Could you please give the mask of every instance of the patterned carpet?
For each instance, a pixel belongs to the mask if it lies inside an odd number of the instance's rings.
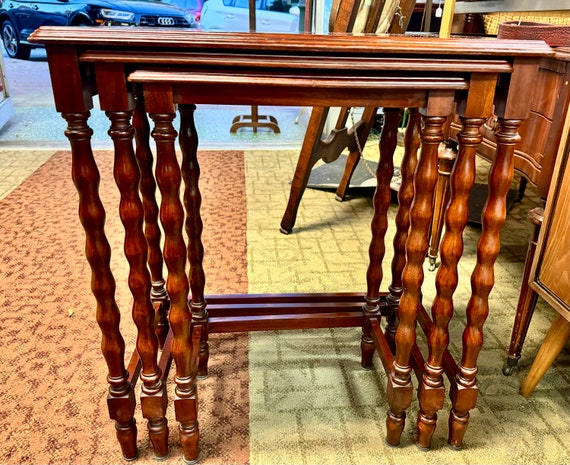
[[[0,267],[0,306],[4,309],[3,328],[4,341],[0,349],[0,361],[4,368],[0,421],[0,463],[116,464],[124,462],[116,442],[113,422],[109,420],[106,403],[106,366],[100,352],[100,332],[94,318],[95,302],[90,290],[90,271],[84,253],[84,235],[77,216],[77,195],[70,178],[70,157],[68,152],[58,152],[0,203],[0,235],[2,239]],[[204,240],[206,250],[205,262],[209,293],[247,293],[247,270],[245,258],[246,219],[243,152],[228,151],[220,154],[201,152],[200,158],[203,169],[202,184],[205,190],[215,189],[219,194],[203,200],[204,224],[210,233]],[[200,386],[200,426],[202,433],[202,463],[249,463],[247,352],[247,334],[212,335],[210,375]],[[127,342],[127,358],[133,352],[135,331],[130,316],[131,300],[126,282],[126,260],[121,260],[123,228],[117,215],[118,193],[112,178],[112,153],[99,151],[96,155],[102,178],[101,194],[107,213],[106,232],[113,250],[111,265],[117,281],[116,299],[123,313],[121,328]],[[170,427],[171,456],[164,463],[181,463],[181,452],[173,409],[171,404],[167,416]],[[140,453],[139,463],[154,463],[144,420],[137,409]],[[217,175],[223,172],[227,177],[220,179]],[[230,228],[232,235],[222,234]]]
[[[210,377],[199,384],[201,443],[200,463],[269,465],[274,464],[557,464],[570,462],[570,352],[565,349],[529,399],[522,398],[517,391],[555,314],[540,300],[518,368],[510,378],[500,374],[512,327],[530,228],[525,214],[539,202],[529,188],[526,197],[509,211],[498,262],[478,377],[480,392],[477,408],[472,411],[463,449],[457,452],[446,447],[448,403],[441,412],[431,451],[419,451],[414,443],[417,402],[412,403],[400,448],[388,448],[384,443],[386,409],[385,376],[377,359],[371,372],[359,367],[359,329],[265,332],[211,337]],[[89,289],[90,272],[83,252],[84,238],[76,213],[77,196],[69,178],[69,155],[60,151],[0,203],[1,260],[0,303],[5,311],[0,361],[4,367],[2,402],[0,406],[0,463],[13,464],[124,464],[106,408],[105,366],[99,350],[100,336],[94,318],[94,300]],[[284,237],[278,230],[297,153],[292,151],[201,152],[207,293],[270,292],[362,291],[366,266],[372,199],[355,196],[341,204],[330,192],[307,190],[293,234]],[[456,293],[456,315],[451,327],[451,352],[458,357],[478,230],[469,226],[465,233],[465,253],[460,265],[460,285]],[[131,349],[134,344],[134,331],[129,317],[130,297],[125,285],[126,267],[121,259],[122,226],[114,214],[108,214],[107,232],[114,251],[112,266],[117,278],[117,301],[124,314],[121,327]],[[117,211],[118,195],[111,179],[111,153],[98,152],[104,202],[109,212]],[[154,463],[141,414],[137,411],[140,453],[137,463]],[[168,407],[172,451],[165,463],[182,463],[172,406]],[[434,297],[434,273],[426,270],[424,301],[428,307]]]
[[[495,287],[490,297],[490,314],[485,327],[485,341],[479,360],[478,383],[480,390],[477,408],[472,411],[462,451],[451,450],[447,445],[449,401],[439,415],[439,420],[430,451],[422,451],[415,447],[417,400],[411,406],[400,446],[392,449],[384,443],[386,406],[386,378],[378,358],[372,372],[363,371],[359,364],[359,329],[346,329],[250,334],[250,425],[251,463],[258,464],[551,464],[570,463],[570,359],[568,350],[564,350],[528,400],[518,394],[519,387],[556,313],[540,300],[530,327],[518,369],[511,377],[502,376],[501,370],[509,344],[531,227],[527,217],[528,211],[540,204],[532,188],[527,188],[525,199],[510,209],[502,236],[502,249],[495,267]],[[248,208],[248,272],[250,292],[295,290],[300,292],[325,291],[360,291],[365,278],[372,199],[360,197],[341,203],[334,200],[334,194],[310,189],[306,191],[294,233],[284,237],[276,229],[283,211],[274,204],[284,205],[297,154],[246,152],[246,169]],[[470,274],[474,266],[479,229],[468,226],[464,234],[465,250],[459,266],[460,282],[454,297],[455,315],[450,327],[451,339],[450,350],[457,361],[461,353],[461,335],[465,322],[465,306],[470,294]],[[435,295],[434,272],[429,272],[425,263],[424,302],[428,309]],[[477,182],[484,182],[489,165],[479,160]],[[388,215],[394,219],[397,207],[393,204]],[[270,192],[274,193],[271,205],[265,201]],[[389,229],[386,241],[391,241],[393,230]],[[392,258],[388,250],[386,263]]]

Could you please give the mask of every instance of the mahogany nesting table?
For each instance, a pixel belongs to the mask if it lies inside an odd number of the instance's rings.
[[[92,289],[97,301],[97,319],[103,335],[102,350],[109,369],[108,406],[125,459],[137,457],[134,384],[141,379],[140,401],[156,457],[167,456],[166,376],[172,356],[176,368],[174,408],[186,462],[198,459],[197,379],[207,374],[208,334],[218,332],[362,326],[362,366],[369,367],[376,351],[388,375],[387,443],[398,446],[413,394],[412,369],[418,377],[417,445],[428,448],[446,395],[443,374],[450,380],[449,444],[460,448],[477,393],[477,358],[483,342],[483,325],[489,310],[488,297],[494,283],[493,268],[500,248],[500,231],[505,219],[505,198],[513,177],[513,154],[520,124],[528,114],[528,99],[524,97],[536,75],[540,59],[553,53],[543,42],[392,36],[233,34],[157,29],[42,27],[29,40],[46,45],[56,108],[66,120],[72,155],[72,175],[79,194],[79,215],[86,234],[86,254],[92,270]],[[192,118],[195,104],[220,104],[383,107],[387,118],[381,135],[368,270],[362,293],[213,296],[206,303],[199,188],[198,139]],[[132,312],[138,333],[136,353],[128,367],[124,363],[125,344],[118,325],[120,312],[114,298],[115,282],[109,265],[110,249],[104,230],[105,211],[98,194],[99,173],[91,149],[90,109],[95,94],[110,121],[109,133],[115,147],[115,179],[121,194],[120,213],[125,229],[125,251],[130,267],[129,284],[134,300]],[[454,292],[458,283],[457,265],[463,250],[462,233],[466,224],[468,195],[474,181],[476,149],[481,140],[480,127],[493,111],[498,116],[497,151],[489,179],[489,198],[483,213],[483,228],[478,245],[460,361],[456,362],[447,350]],[[451,194],[441,248],[441,265],[436,275],[437,293],[429,315],[420,298],[437,169],[437,150],[443,138],[442,126],[455,105],[460,116],[459,151],[451,182]],[[410,108],[412,120],[422,122],[420,157],[412,134],[408,135],[404,157],[389,292],[380,293],[394,152],[401,109]],[[428,358],[424,360],[416,343],[416,324],[427,334]],[[181,117],[179,143],[183,158],[180,165],[176,159],[177,133],[172,124],[177,108]],[[156,170],[153,174],[147,114],[153,122],[152,136],[156,143]],[[159,215],[155,192],[155,179],[162,196]],[[164,247],[161,251],[159,221],[164,231]],[[162,269],[163,259],[168,272],[165,286]],[[184,183],[184,199],[178,195]]]

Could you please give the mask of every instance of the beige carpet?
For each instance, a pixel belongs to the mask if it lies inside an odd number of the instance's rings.
[[[526,197],[510,211],[502,237],[503,245],[496,267],[496,286],[492,293],[478,378],[480,393],[477,408],[472,411],[462,451],[453,451],[447,445],[449,401],[441,412],[431,451],[422,451],[415,447],[417,402],[412,403],[400,447],[392,448],[385,445],[386,377],[377,358],[374,371],[366,372],[359,367],[359,329],[312,330],[293,332],[249,333],[251,464],[546,464],[570,463],[570,359],[568,351],[564,351],[529,399],[518,395],[518,388],[556,312],[540,301],[527,338],[518,370],[510,377],[503,376],[501,370],[508,348],[531,226],[526,217],[528,211],[540,203],[529,187]],[[362,291],[366,271],[371,199],[357,198],[341,203],[335,201],[333,193],[308,189],[305,194],[294,233],[285,237],[277,231],[289,189],[289,184],[297,153],[245,152],[248,207],[248,268],[250,292],[319,291]],[[460,284],[455,295],[456,314],[450,328],[452,336],[451,351],[457,358],[461,352],[461,333],[465,323],[465,304],[470,294],[469,277],[475,262],[475,251],[479,230],[468,227],[465,233],[465,254],[460,264]],[[433,300],[435,272],[429,272],[425,266],[424,301],[428,307]],[[479,161],[482,180],[489,166]],[[390,213],[394,217],[397,208],[393,204]],[[389,230],[387,240],[391,241],[393,231]]]

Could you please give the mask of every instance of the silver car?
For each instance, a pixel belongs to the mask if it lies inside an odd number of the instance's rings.
[[[206,0],[203,6],[200,21],[200,28],[205,31],[212,30],[218,31],[249,32],[249,0]],[[256,32],[265,32],[297,33],[299,29],[299,8],[290,4],[287,0],[256,0]]]

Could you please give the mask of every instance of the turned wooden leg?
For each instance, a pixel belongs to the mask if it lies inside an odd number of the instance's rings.
[[[184,198],[184,203],[186,211],[186,230],[188,238],[188,258],[190,266],[190,284],[191,292],[190,309],[192,313],[192,324],[202,326],[199,360],[198,376],[206,379],[208,370],[207,366],[209,353],[207,323],[208,317],[204,293],[205,281],[205,275],[203,265],[204,248],[201,239],[203,225],[200,213],[201,199],[198,183],[199,183],[200,169],[197,157],[198,139],[193,116],[195,105],[179,105],[180,121],[180,135],[179,140],[182,153],[182,175],[185,183]]]
[[[329,109],[328,107],[313,107],[307,129],[292,182],[287,206],[281,221],[280,231],[285,234],[291,233],[295,222],[300,202],[309,179],[311,170],[315,163],[320,159],[320,155],[317,153],[316,148],[320,142]]]
[[[494,284],[494,265],[500,249],[500,232],[506,217],[506,197],[514,175],[514,164],[513,157],[515,145],[521,140],[517,131],[522,121],[498,118],[499,128],[495,136],[497,143],[496,155],[489,177],[489,195],[482,214],[482,230],[477,249],[477,263],[471,276],[472,294],[467,306],[467,324],[463,334],[463,351],[457,374],[451,388],[451,398],[453,407],[449,419],[449,433],[448,442],[453,447],[461,447],[464,435],[469,419],[469,411],[476,406],[478,390],[476,383],[477,365],[477,358],[483,344],[483,325],[488,315],[489,307],[488,298]]]
[[[449,191],[449,182],[456,157],[456,149],[453,147],[452,142],[448,142],[443,150],[440,149],[438,156],[439,160],[438,169],[438,181],[436,187],[434,202],[434,214],[431,227],[429,249],[428,253],[429,265],[429,271],[435,271],[441,236],[443,229],[444,219],[445,213],[450,196]]]
[[[408,236],[410,224],[410,211],[414,195],[413,179],[418,161],[418,152],[420,141],[421,116],[417,108],[408,109],[409,116],[404,139],[404,155],[400,165],[401,184],[398,194],[398,211],[395,218],[396,230],[393,241],[394,253],[391,265],[391,274],[392,280],[389,289],[387,300],[390,306],[390,312],[388,316],[385,331],[387,342],[395,353],[395,338],[398,308],[403,289],[402,274],[406,261],[406,254],[405,247]]]
[[[401,121],[402,109],[385,109],[385,122],[381,135],[379,144],[380,148],[380,157],[376,174],[377,178],[377,186],[373,200],[374,206],[374,212],[371,225],[372,233],[372,238],[369,248],[369,264],[367,274],[367,286],[366,303],[363,310],[367,317],[380,316],[379,297],[379,289],[383,277],[382,262],[385,252],[385,235],[388,227],[387,214],[391,199],[390,184],[394,169],[393,157],[397,144],[397,131]],[[366,368],[371,366],[375,349],[375,345],[372,338],[369,318],[365,318],[361,343],[361,365]]]
[[[550,367],[558,355],[565,346],[570,336],[570,323],[563,316],[559,315],[555,320],[549,330],[525,379],[520,389],[521,396],[527,397],[532,393],[539,382]]]
[[[184,209],[179,197],[182,174],[176,157],[175,142],[177,134],[172,125],[175,113],[150,113],[155,125],[152,135],[157,144],[157,157],[156,178],[162,197],[160,212],[160,218],[165,232],[164,259],[168,270],[167,289],[171,302],[169,318],[173,336],[172,355],[176,366],[174,407],[176,419],[179,423],[179,436],[186,462],[193,462],[197,460],[199,450],[198,446],[199,432],[197,414],[197,398],[196,375],[193,364],[193,352],[191,342],[191,324],[192,316],[187,302],[190,289],[185,267],[187,250],[183,237]]]
[[[538,207],[529,212],[528,216],[534,227],[532,237],[529,242],[521,286],[521,290],[517,306],[510,344],[507,354],[507,359],[503,367],[503,374],[507,376],[511,375],[520,358],[523,346],[537,301],[538,295],[528,284],[538,238],[543,219],[544,211],[542,208]]]
[[[133,298],[132,314],[137,330],[136,348],[141,362],[141,408],[143,416],[148,420],[148,429],[155,456],[160,459],[168,456],[168,427],[165,415],[167,403],[166,392],[162,380],[162,374],[157,362],[158,346],[159,344],[154,325],[155,316],[154,308],[150,299],[151,289],[151,280],[147,265],[147,243],[143,230],[143,206],[139,196],[139,171],[132,144],[134,130],[130,124],[131,112],[109,112],[105,112],[111,121],[110,135],[113,140],[115,151],[114,176],[121,195],[119,209],[120,217],[125,229],[125,253],[129,266],[128,282]]]
[[[443,406],[445,398],[445,387],[443,383],[443,357],[449,343],[448,325],[454,313],[452,296],[458,286],[458,274],[457,265],[463,251],[463,232],[468,220],[468,209],[469,195],[475,180],[475,159],[478,146],[482,139],[479,129],[485,120],[481,118],[467,118],[461,117],[463,128],[457,136],[460,148],[450,182],[450,200],[445,217],[446,231],[441,244],[441,265],[436,276],[436,296],[432,305],[432,317],[433,323],[428,333],[428,357],[425,363],[419,391],[420,407],[418,415],[418,447],[429,448],[436,425],[437,413]],[[440,158],[440,174],[441,172],[441,156]]]
[[[163,275],[163,260],[161,248],[161,232],[158,222],[159,209],[156,199],[156,184],[153,172],[153,156],[150,146],[150,129],[144,106],[144,100],[142,94],[135,94],[135,107],[133,115],[133,125],[136,143],[135,154],[140,172],[140,184],[139,188],[142,196],[144,212],[145,235],[148,245],[148,264],[151,276],[151,299],[154,304],[156,317],[155,322],[156,331],[161,350],[169,330],[168,317],[168,312],[170,305]]]
[[[421,286],[423,281],[423,264],[428,248],[428,234],[431,221],[434,189],[437,181],[437,155],[439,145],[443,139],[442,127],[447,118],[436,116],[423,116],[423,128],[421,134],[422,145],[420,158],[414,181],[415,195],[411,210],[411,227],[406,244],[407,262],[403,270],[402,277],[404,291],[400,300],[399,313],[399,322],[396,334],[396,352],[393,366],[388,378],[387,395],[390,408],[386,417],[387,434],[386,439],[389,444],[395,446],[399,444],[405,420],[406,410],[411,404],[413,389],[411,378],[411,353],[416,341],[416,324],[420,303]]]
[[[129,374],[124,365],[125,344],[119,329],[120,313],[115,300],[116,283],[110,268],[111,249],[104,231],[105,210],[98,193],[100,177],[90,144],[92,132],[87,123],[89,112],[83,113],[62,113],[68,124],[65,134],[70,141],[72,157],[72,178],[79,195],[79,217],[86,234],[86,256],[92,271],[91,287],[97,303],[96,318],[102,333],[101,349],[108,368],[109,391],[107,401],[110,418],[115,421],[116,433],[124,458],[131,461],[137,457],[137,429],[134,417],[135,399],[133,387],[129,380]]]

